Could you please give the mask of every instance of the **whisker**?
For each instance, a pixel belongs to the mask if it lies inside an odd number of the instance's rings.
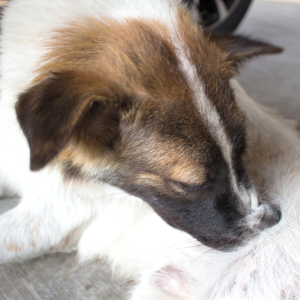
[[[170,250],[168,249],[172,250],[175,246],[176,247],[186,244],[190,243],[194,241],[195,241],[192,237],[190,240],[186,240],[186,241],[175,244],[169,246],[164,248],[163,250]]]
[[[199,245],[190,245],[192,246],[180,247],[168,249],[161,249],[160,252],[174,251],[193,248],[199,247]]]
[[[210,249],[208,250],[197,258],[192,262],[195,262],[196,261],[208,253],[214,249]]]
[[[123,192],[117,192],[119,193],[106,194],[94,197],[85,197],[83,198],[87,200],[96,199],[100,199],[100,198],[112,196],[117,195],[123,194],[125,193]],[[131,196],[133,195],[126,195],[126,196],[124,195],[124,198]]]

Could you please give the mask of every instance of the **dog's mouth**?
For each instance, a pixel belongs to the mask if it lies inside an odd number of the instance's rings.
[[[229,189],[222,192],[224,193],[210,194],[207,189],[207,197],[197,197],[193,195],[196,199],[183,198],[182,194],[170,194],[164,193],[160,190],[144,187],[139,184],[123,186],[131,193],[138,196],[146,201],[166,223],[173,227],[186,232],[206,246],[222,251],[232,251],[242,246],[255,237],[262,231],[277,224],[281,218],[281,213],[279,209],[273,205],[268,203],[259,204],[260,202],[254,189],[248,189],[248,193],[243,191],[239,194],[245,198],[241,199]]]
[[[196,235],[197,240],[207,246],[218,250],[227,252],[236,250],[241,246],[245,245],[248,241],[256,237],[261,232],[266,229],[270,228],[279,223],[282,217],[280,209],[277,207],[264,203],[258,206],[255,210],[252,210],[252,213],[244,217],[238,221],[232,226],[230,230],[223,230],[212,232],[208,235]]]

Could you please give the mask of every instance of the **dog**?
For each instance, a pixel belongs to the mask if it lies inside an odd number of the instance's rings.
[[[280,205],[275,201],[263,201],[245,168],[244,158],[255,154],[247,154],[248,112],[236,101],[231,79],[245,61],[262,54],[280,53],[282,49],[268,44],[241,37],[221,36],[203,31],[195,22],[190,12],[182,2],[174,0],[141,1],[82,1],[11,0],[7,5],[2,18],[1,65],[0,138],[2,142],[0,157],[0,177],[4,192],[10,190],[19,194],[22,200],[18,206],[0,216],[0,263],[9,263],[37,256],[50,251],[65,251],[76,246],[81,260],[86,261],[100,256],[106,257],[115,265],[121,267],[118,272],[139,282],[132,295],[132,299],[155,299],[150,295],[153,291],[169,297],[188,298],[194,288],[189,286],[202,276],[186,280],[189,264],[180,272],[169,261],[184,261],[194,253],[174,250],[162,255],[160,250],[184,243],[198,254],[209,247],[224,257],[233,257],[243,249],[277,226],[281,216]],[[226,255],[221,251],[232,251]]]
[[[281,209],[282,218],[278,224],[261,232],[257,237],[235,251],[223,252],[201,245],[196,245],[185,243],[175,244],[169,248],[162,248],[161,251],[167,251],[165,264],[157,268],[153,267],[133,290],[133,299],[198,300],[248,300],[252,299],[267,300],[300,299],[299,271],[300,267],[299,226],[300,226],[299,211],[300,187],[300,129],[299,122],[283,119],[270,109],[258,104],[250,98],[236,81],[232,79],[231,84],[235,91],[236,99],[239,105],[247,117],[248,138],[247,148],[244,158],[244,164],[259,194],[264,200]]]

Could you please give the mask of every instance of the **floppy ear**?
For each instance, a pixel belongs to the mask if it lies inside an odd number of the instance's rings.
[[[71,137],[76,125],[80,120],[91,105],[94,100],[104,98],[108,99],[114,97],[107,86],[95,75],[84,72],[70,71],[66,71],[61,73],[52,73],[52,75],[30,88],[24,93],[20,95],[19,100],[16,105],[17,118],[26,137],[30,148],[30,169],[34,171],[42,168],[56,156],[65,146]]]
[[[284,49],[270,44],[240,36],[236,35],[224,34],[212,32],[206,32],[206,34],[212,42],[216,43],[216,44],[222,51],[228,55],[228,59],[233,67],[235,72],[238,72],[239,67],[245,62],[257,56],[265,54],[272,54],[281,53]]]

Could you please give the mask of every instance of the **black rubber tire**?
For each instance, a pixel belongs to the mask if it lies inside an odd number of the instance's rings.
[[[235,30],[243,18],[246,12],[247,11],[252,0],[242,0],[237,6],[230,14],[228,17],[215,27],[212,24],[212,30],[220,32],[231,32]]]

